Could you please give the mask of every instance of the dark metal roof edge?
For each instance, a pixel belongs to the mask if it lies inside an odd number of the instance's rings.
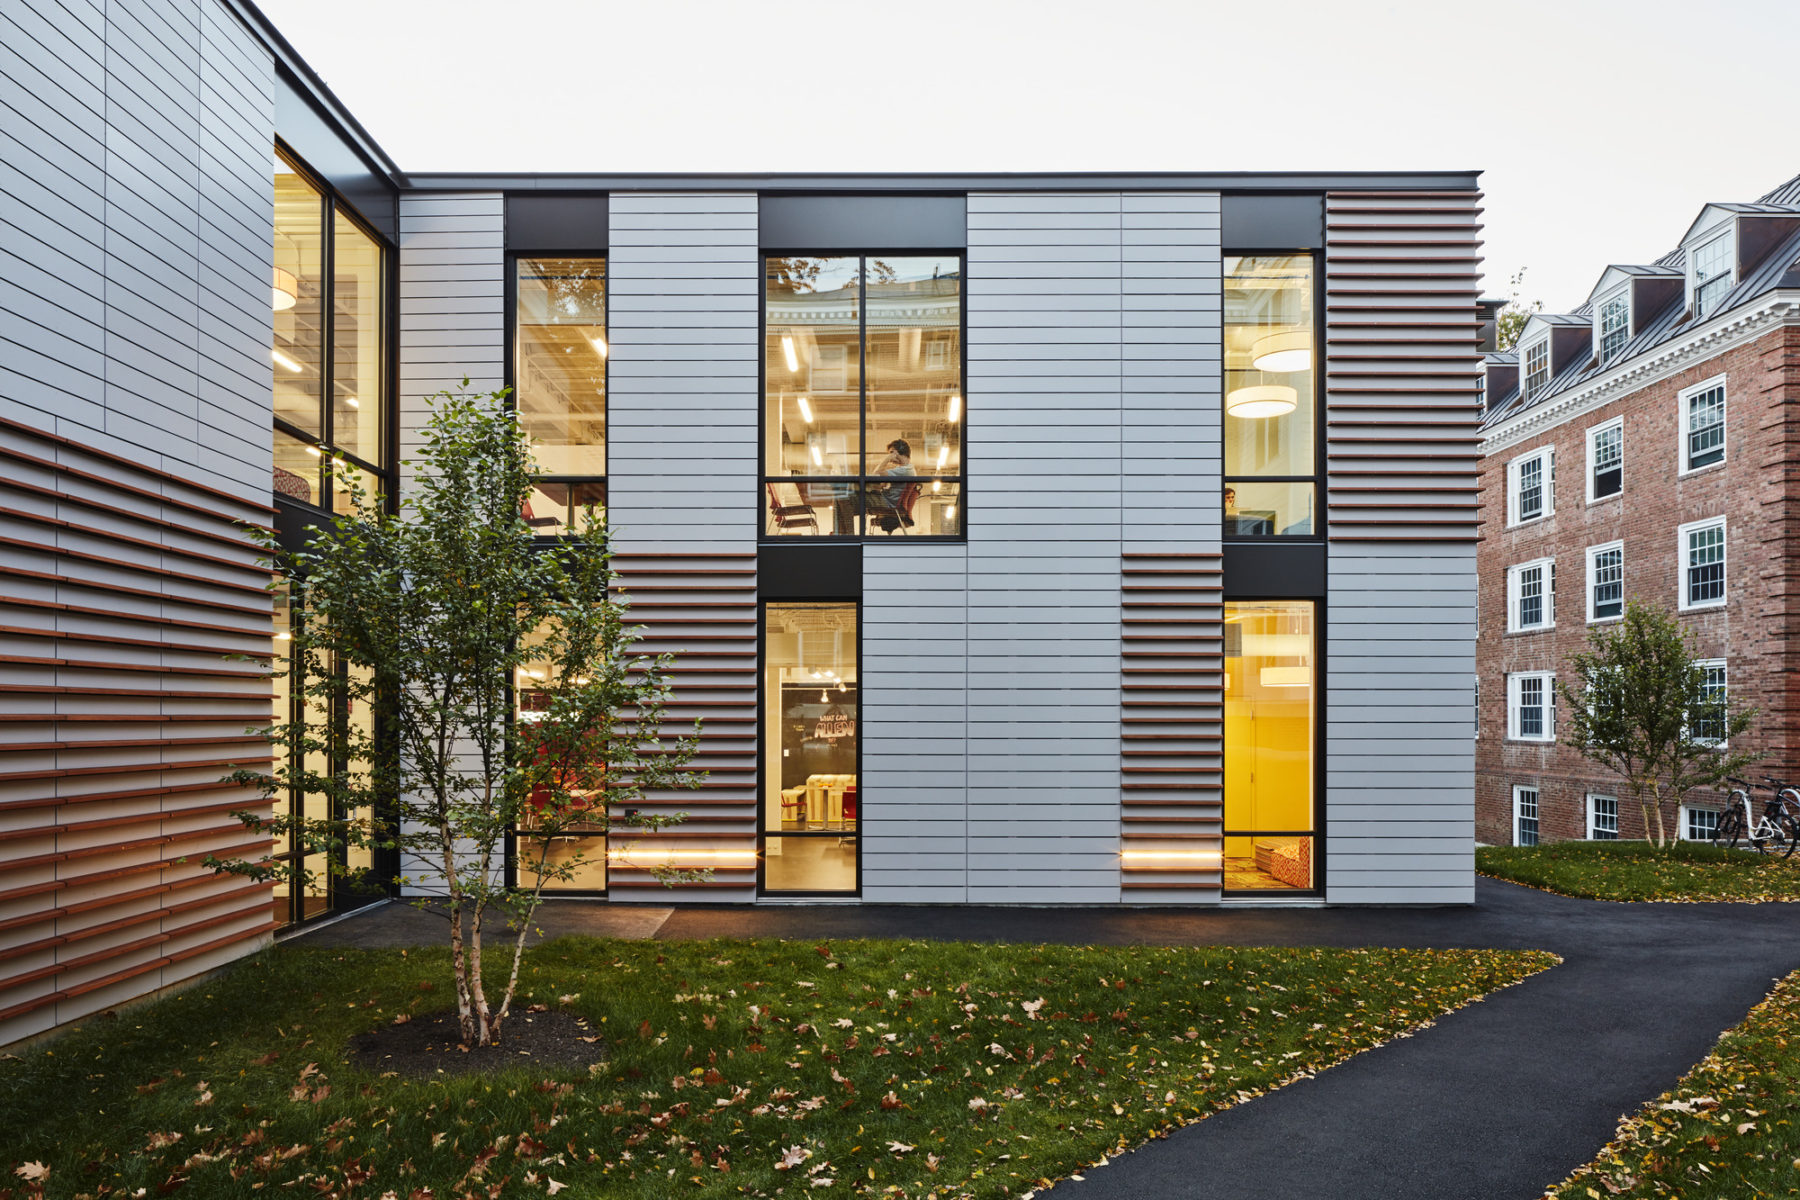
[[[400,188],[403,175],[399,167],[252,0],[223,0],[224,5],[235,15],[248,31],[269,49],[279,64],[295,77],[310,100],[325,119],[337,126],[374,170],[385,177],[390,186]]]
[[[861,192],[952,193],[1010,188],[1026,190],[1189,190],[1233,192],[1478,190],[1479,170],[1443,172],[1348,171],[1344,172],[987,172],[965,173],[486,173],[402,172],[398,182],[406,190],[578,190],[593,191],[718,190],[772,192]]]

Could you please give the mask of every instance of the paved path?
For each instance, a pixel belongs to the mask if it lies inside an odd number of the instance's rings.
[[[1800,905],[1631,905],[1575,900],[1481,879],[1475,907],[1455,909],[1264,909],[1214,911],[897,907],[632,908],[564,902],[546,906],[538,923],[546,933],[677,939],[712,937],[914,937],[986,941],[1186,945],[1209,944],[1545,948],[1564,956],[1564,964],[1440,1020],[1434,1027],[1177,1132],[1054,1189],[1074,1200],[1264,1200],[1531,1200],[1597,1151],[1612,1134],[1619,1116],[1672,1085],[1785,974],[1800,966]],[[391,904],[302,936],[316,944],[401,945],[435,941],[436,925],[409,907]]]

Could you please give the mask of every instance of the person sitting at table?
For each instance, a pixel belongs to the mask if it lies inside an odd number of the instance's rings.
[[[890,533],[897,529],[901,523],[912,525],[912,520],[898,509],[904,484],[886,483],[872,483],[869,487],[870,506],[887,510],[879,515],[871,514],[872,522]],[[903,439],[896,439],[887,445],[888,455],[876,468],[875,474],[893,477],[915,477],[917,473],[911,462],[910,445]]]
[[[1230,487],[1226,487],[1223,494],[1224,506],[1224,514],[1228,517],[1237,517],[1238,511],[1235,489]]]
[[[911,463],[909,443],[902,439],[896,439],[887,445],[888,455],[877,467],[875,474],[894,476],[915,476],[916,472]]]

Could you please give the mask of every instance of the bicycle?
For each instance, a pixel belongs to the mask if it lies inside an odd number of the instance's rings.
[[[1711,840],[1713,845],[1735,850],[1740,841],[1748,841],[1750,847],[1765,855],[1779,851],[1782,858],[1792,856],[1800,840],[1800,791],[1772,777],[1764,777],[1771,794],[1760,815],[1753,816],[1750,792],[1755,785],[1734,777],[1728,781],[1737,785],[1729,794],[1725,810],[1721,813]]]

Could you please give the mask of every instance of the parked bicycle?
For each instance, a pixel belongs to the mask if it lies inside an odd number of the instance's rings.
[[[1754,813],[1751,794],[1755,785],[1734,777],[1729,781],[1737,786],[1730,792],[1725,810],[1721,812],[1712,839],[1712,845],[1735,849],[1743,841],[1762,854],[1778,853],[1784,858],[1791,856],[1800,842],[1800,790],[1772,777],[1764,777],[1764,785],[1770,792],[1760,814]]]

